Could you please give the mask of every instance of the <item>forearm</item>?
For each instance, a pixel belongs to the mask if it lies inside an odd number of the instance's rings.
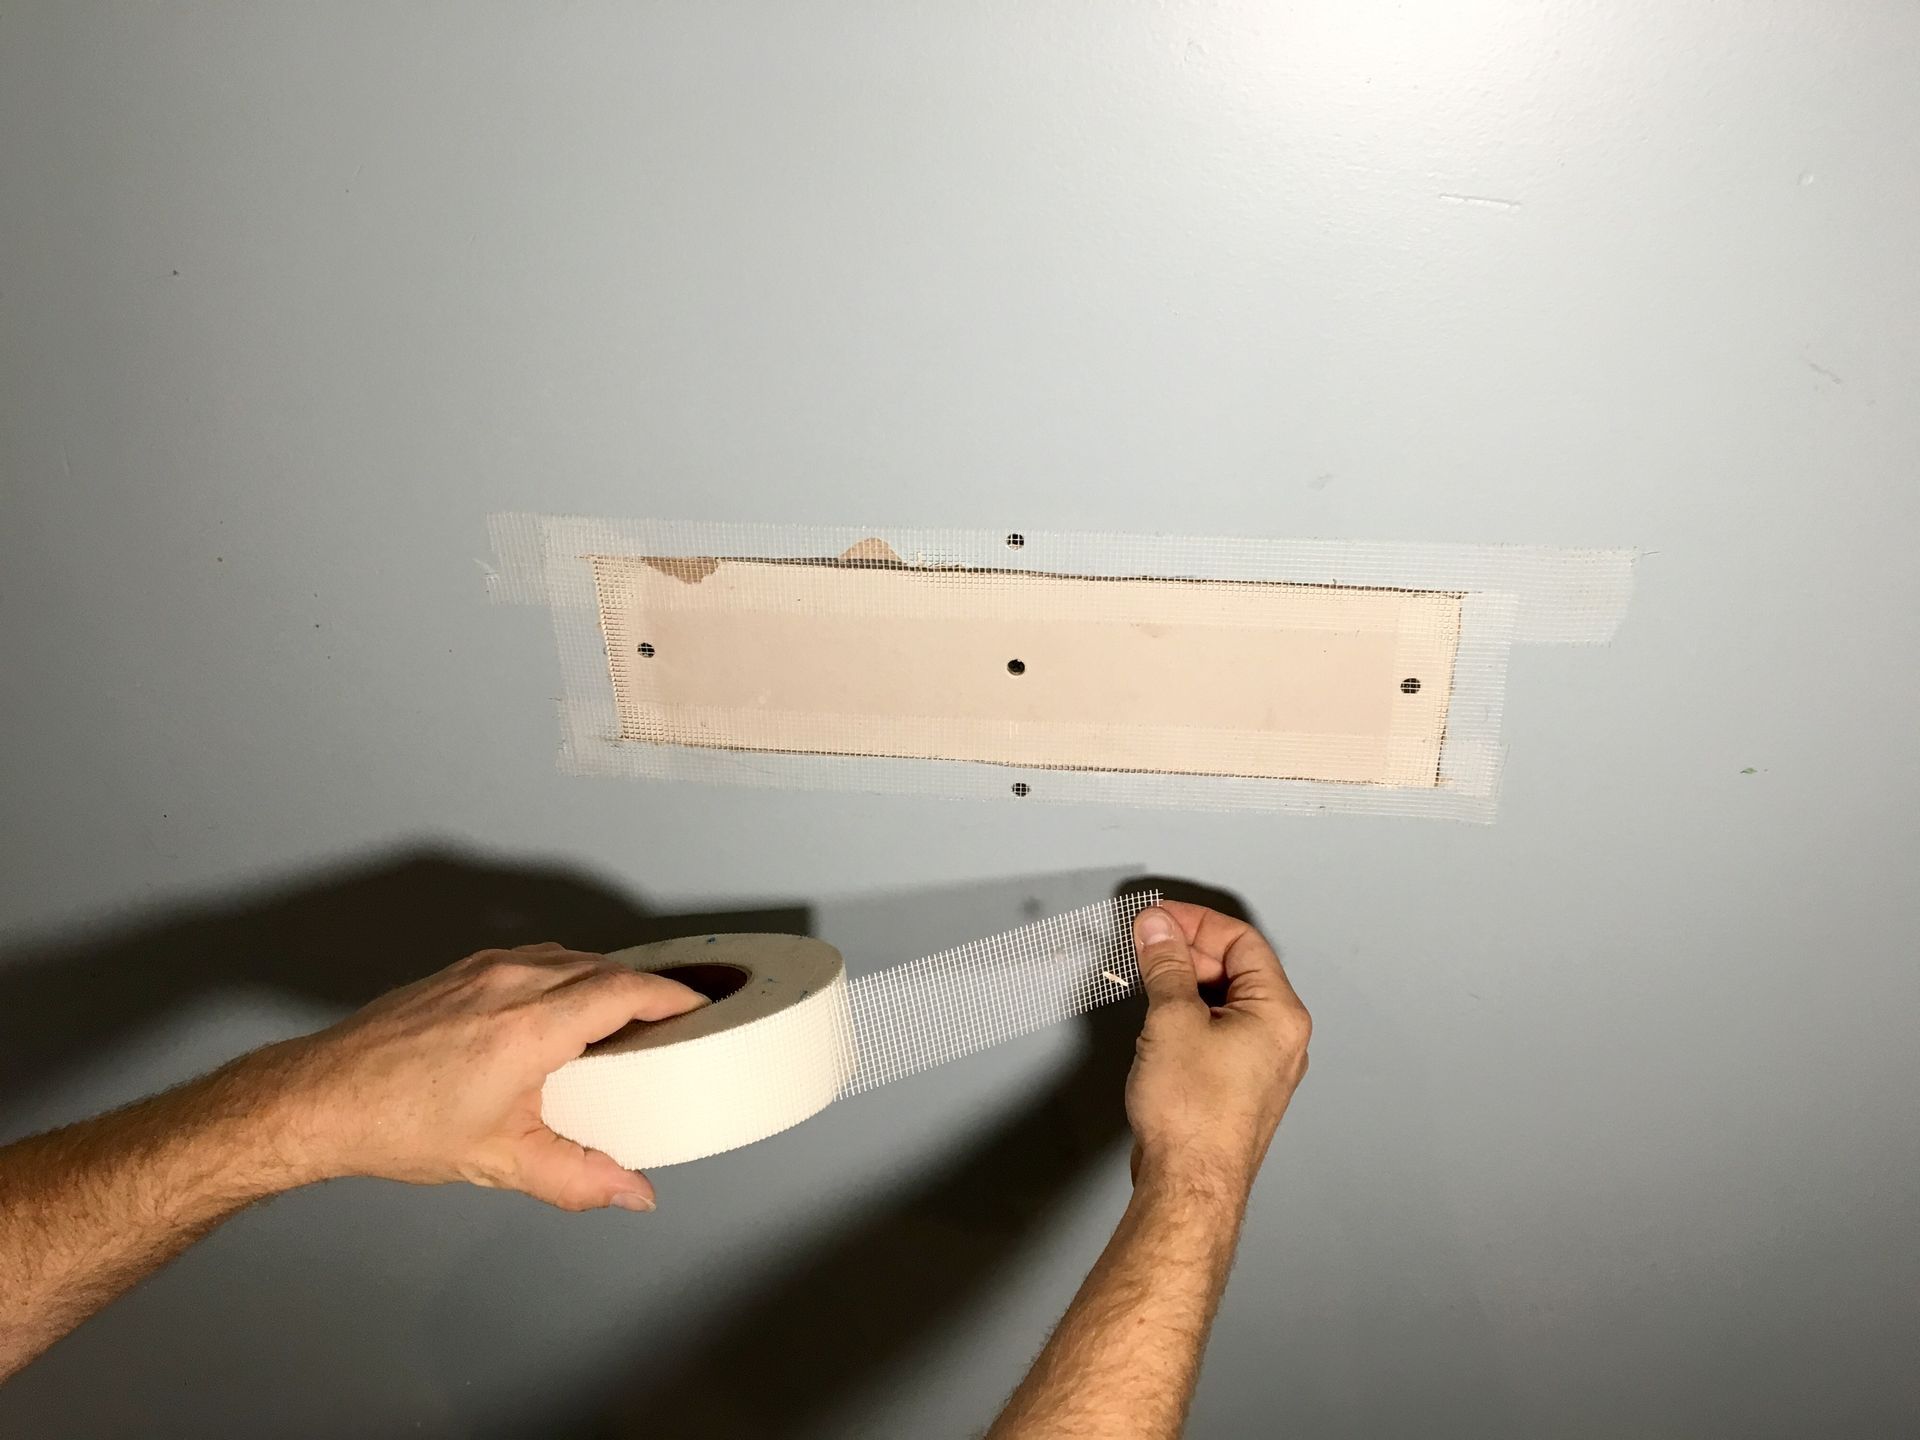
[[[1180,1434],[1211,1322],[1227,1280],[1246,1196],[1246,1182],[1191,1174],[1144,1165],[1125,1217],[1029,1373],[990,1432],[988,1440],[1170,1440]]]
[[[0,1148],[0,1380],[10,1375],[118,1294],[169,1260],[236,1211],[272,1193],[312,1179],[292,1161],[275,1082],[280,1057],[270,1048],[181,1087],[115,1112]]]
[[[0,1381],[113,1298],[249,1203],[306,1183],[351,1173],[424,1184],[460,1181],[518,1189],[566,1209],[652,1209],[653,1191],[647,1178],[550,1131],[541,1119],[542,1084],[551,1072],[633,1021],[657,1022],[706,1004],[702,995],[662,975],[645,974],[601,956],[542,945],[480,952],[380,998],[335,1027],[254,1052],[191,1084],[102,1117],[0,1148]]]

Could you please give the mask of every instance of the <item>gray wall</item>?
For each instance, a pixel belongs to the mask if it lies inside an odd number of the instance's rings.
[[[1143,867],[1236,889],[1277,938],[1318,1021],[1314,1068],[1261,1185],[1195,1410],[1195,1436],[1872,1435],[1920,1424],[1916,1004],[1916,338],[1920,301],[1920,11],[1901,3],[1418,5],[1311,4],[0,5],[0,680],[5,684],[4,1133],[127,1098],[500,937],[617,945],[692,911],[772,910],[874,966],[1094,897]],[[493,510],[1637,546],[1649,552],[1618,644],[1515,655],[1505,802],[1497,825],[1155,813],[639,786],[554,772],[556,666],[543,615],[481,602],[484,515]],[[340,1183],[250,1213],[0,1392],[0,1430],[29,1435],[962,1434],[986,1421],[1101,1243],[1126,1191],[1109,1036],[1058,1031],[844,1105],[773,1142],[661,1175],[658,1215],[566,1217],[499,1194]]]

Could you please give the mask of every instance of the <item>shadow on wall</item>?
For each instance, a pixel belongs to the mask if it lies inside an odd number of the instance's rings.
[[[662,1434],[680,1440],[734,1440],[743,1436],[803,1437],[845,1434],[835,1420],[860,1410],[862,1397],[886,1386],[937,1331],[954,1325],[1032,1243],[1078,1180],[1125,1149],[1124,1085],[1139,1028],[1142,1002],[1138,996],[1083,1016],[1085,1043],[1079,1059],[1025,1105],[913,1182],[875,1197],[838,1231],[770,1269],[721,1323],[662,1373],[649,1373],[566,1419],[551,1415],[548,1433],[584,1440],[634,1440]],[[1238,897],[1181,881],[1156,876],[1119,885],[1116,895],[1149,887],[1247,919]],[[742,1383],[741,1356],[754,1356],[751,1385]],[[991,1420],[968,1416],[973,1433]]]
[[[66,939],[13,946],[0,953],[0,1108],[6,1113],[54,1088],[77,1063],[123,1041],[178,1007],[220,991],[271,990],[345,1011],[481,948],[555,940],[582,950],[597,951],[719,929],[811,933],[810,909],[793,905],[702,915],[662,915],[597,881],[565,870],[509,867],[437,850],[421,850],[179,911],[142,923]]]

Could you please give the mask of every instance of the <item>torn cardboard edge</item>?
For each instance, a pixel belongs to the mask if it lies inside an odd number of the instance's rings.
[[[1378,543],[773,526],[497,515],[489,521],[497,555],[487,586],[496,601],[548,605],[562,662],[561,768],[572,773],[708,783],[1009,800],[1275,812],[1412,815],[1486,822],[1495,818],[1502,757],[1500,740],[1508,654],[1513,642],[1599,644],[1612,637],[1630,597],[1634,552]],[[835,753],[801,754],[624,740],[590,556],[664,561],[677,591],[699,591],[676,577],[715,573],[723,556],[758,564],[802,562],[812,568],[977,572],[1016,577],[1054,575],[1072,579],[1238,580],[1280,585],[1448,593],[1459,597],[1459,628],[1436,783],[1417,787],[1234,775],[1125,772]]]
[[[1626,549],[1571,549],[1531,546],[990,531],[601,519],[564,515],[501,513],[488,518],[495,559],[486,572],[489,595],[502,603],[592,606],[592,583],[579,558],[592,553],[700,560],[722,557],[819,562],[876,542],[886,546],[892,561],[918,569],[977,568],[1092,577],[1266,581],[1431,591],[1503,593],[1515,600],[1514,642],[1522,644],[1602,644],[1611,641],[1630,601],[1636,552]]]

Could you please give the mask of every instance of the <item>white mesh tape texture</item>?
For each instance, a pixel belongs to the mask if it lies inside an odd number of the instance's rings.
[[[1130,893],[853,980],[849,989],[858,1062],[845,1094],[859,1093],[1088,1012],[1127,993],[1140,979],[1131,937],[1133,918],[1161,898],[1156,891]]]
[[[710,524],[499,514],[489,521],[498,564],[487,580],[495,600],[548,605],[560,653],[563,684],[561,766],[572,773],[800,789],[872,791],[1021,802],[1111,803],[1200,809],[1370,813],[1491,821],[1497,805],[1508,650],[1513,643],[1599,644],[1611,640],[1631,594],[1633,552],[1620,550],[1104,535]],[[1026,767],[952,760],[719,749],[623,739],[602,629],[592,556],[826,559],[874,539],[883,542],[907,565],[923,570],[996,570],[1072,576],[1247,581],[1445,591],[1462,595],[1459,638],[1436,784],[1421,788],[1269,778]]]

